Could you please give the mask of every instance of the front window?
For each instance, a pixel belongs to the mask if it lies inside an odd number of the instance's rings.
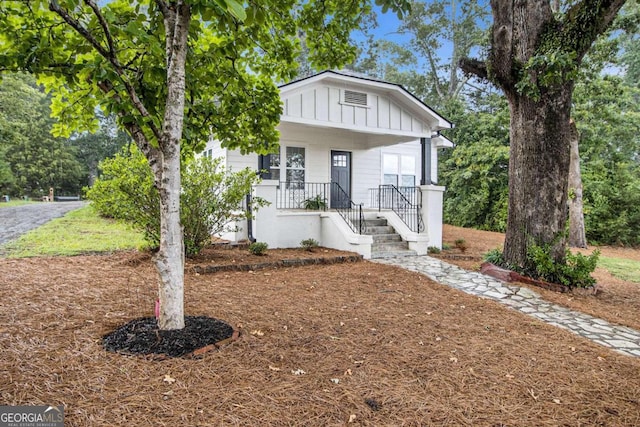
[[[280,181],[280,154],[278,153],[276,154],[271,154],[269,157],[269,169],[271,173],[271,179]]]
[[[411,187],[415,186],[416,178],[416,166],[415,157],[411,156],[391,154],[383,154],[383,184],[406,187]]]
[[[401,156],[401,186],[411,187],[415,186],[415,157],[411,156]]]
[[[303,187],[305,179],[305,148],[299,147],[286,147],[286,180],[288,188],[295,187]]]
[[[399,173],[398,162],[398,156],[387,154],[383,154],[383,184],[388,185],[398,185],[398,177]]]

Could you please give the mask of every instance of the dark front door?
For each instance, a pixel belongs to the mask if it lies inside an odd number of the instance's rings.
[[[350,204],[351,194],[351,152],[341,151],[331,151],[331,179],[332,183],[331,194],[331,199],[330,208],[348,208]]]

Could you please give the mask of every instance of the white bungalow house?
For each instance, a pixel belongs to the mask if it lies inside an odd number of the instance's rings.
[[[399,85],[334,71],[325,71],[280,87],[283,109],[279,129],[281,135],[279,152],[267,156],[243,155],[238,151],[222,148],[218,141],[210,141],[203,155],[222,158],[227,169],[238,170],[247,167],[262,171],[263,181],[254,188],[254,194],[272,203],[256,211],[255,220],[238,224],[241,231],[225,234],[224,238],[237,241],[247,239],[265,242],[272,248],[298,247],[303,239],[315,239],[322,246],[357,252],[366,258],[410,254],[425,254],[429,246],[442,247],[442,203],[444,187],[437,185],[437,164],[438,148],[454,146],[439,131],[452,128],[452,124]]]

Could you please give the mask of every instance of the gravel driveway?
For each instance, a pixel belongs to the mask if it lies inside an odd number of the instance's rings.
[[[44,202],[10,207],[0,207],[0,245],[15,239],[30,230],[38,227],[57,217],[60,217],[73,210],[78,209],[88,204],[88,202],[81,201],[77,202],[56,202],[48,203]]]

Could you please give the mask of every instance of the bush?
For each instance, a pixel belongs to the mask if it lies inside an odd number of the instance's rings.
[[[484,255],[484,261],[495,265],[500,266],[506,267],[506,263],[504,260],[503,254],[501,250],[499,248],[495,248]]]
[[[306,251],[311,251],[319,246],[319,242],[314,239],[310,238],[311,239],[306,239],[301,241],[301,244],[300,242],[302,248],[308,250]]]
[[[252,186],[260,180],[256,173],[248,168],[235,173],[228,172],[220,165],[221,159],[213,159],[202,157],[188,163],[183,176],[183,192],[181,196],[181,219],[184,230],[185,248],[187,255],[194,255],[200,252],[211,240],[211,235],[226,231],[235,231],[236,227],[231,227],[230,223],[237,219],[248,218],[248,211],[239,211],[249,193],[251,194]],[[251,210],[255,211],[266,204],[265,200],[253,197],[251,201]]]
[[[255,242],[251,244],[250,244],[248,248],[249,252],[253,254],[253,255],[257,255],[259,256],[264,255],[266,251],[268,248],[268,244],[264,242]]]
[[[463,253],[466,251],[467,247],[465,239],[461,239],[456,239],[454,243],[456,248],[457,248]]]
[[[589,287],[595,285],[596,281],[590,274],[595,270],[600,253],[597,249],[591,255],[587,256],[580,254],[573,254],[567,248],[564,263],[556,263],[551,254],[550,245],[540,246],[534,245],[529,248],[527,258],[527,268],[519,268],[509,265],[504,259],[503,252],[499,249],[493,249],[484,256],[485,261],[504,268],[515,271],[533,278],[560,284],[571,287]]]
[[[211,235],[225,231],[231,230],[230,223],[239,218],[247,217],[248,213],[240,210],[246,195],[250,194],[252,186],[260,180],[254,172],[248,169],[235,173],[225,171],[220,164],[220,159],[201,158],[188,160],[182,172],[181,221],[184,228],[185,251],[187,256],[197,255],[210,241]],[[129,222],[137,229],[143,231],[145,239],[152,248],[159,248],[160,232],[160,201],[158,192],[154,185],[153,175],[144,155],[133,145],[111,159],[107,159],[100,164],[102,175],[87,192],[87,196],[101,215]],[[252,198],[252,212],[267,204],[264,200],[257,198]]]
[[[595,285],[596,281],[591,275],[596,267],[600,252],[596,250],[590,256],[585,256],[579,253],[574,255],[567,249],[565,256],[565,263],[558,263],[553,260],[549,245],[542,246],[534,245],[529,248],[528,255],[528,260],[535,271],[535,275],[539,278],[549,282],[558,283],[572,287],[589,287]]]
[[[441,253],[441,250],[437,247],[433,246],[429,246],[427,249],[428,254],[437,254]]]

